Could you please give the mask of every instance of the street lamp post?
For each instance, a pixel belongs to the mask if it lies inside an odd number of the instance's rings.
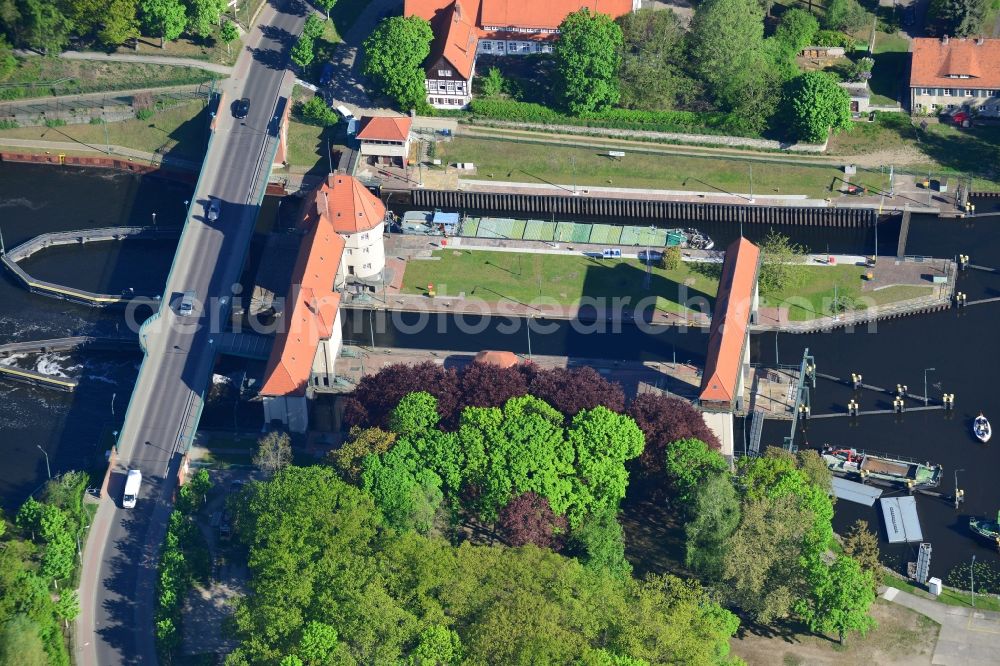
[[[972,607],[975,608],[975,602],[974,579],[974,572],[975,556],[973,553],[972,560],[970,570],[970,579],[971,595]]]
[[[928,368],[924,369],[924,403],[926,407],[929,402],[928,396],[927,373],[937,369],[932,367],[933,368]]]
[[[531,342],[530,330],[531,324],[533,317],[526,318],[527,341],[528,347],[528,356],[529,360],[532,359]]]
[[[115,411],[114,409],[116,396],[116,392],[113,392],[112,398],[111,401],[111,410],[112,418],[114,421],[115,415]]]
[[[957,476],[959,472],[965,472],[964,468],[954,470],[954,505],[957,510],[961,501],[960,496],[960,491],[958,483]]]
[[[48,478],[51,479],[51,471],[49,463],[49,457],[47,453],[39,444],[35,446],[45,455]]]

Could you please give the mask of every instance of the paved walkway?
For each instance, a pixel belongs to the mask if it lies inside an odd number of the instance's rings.
[[[989,664],[1000,664],[1000,613],[944,604],[918,596],[889,586],[881,593],[882,598],[916,611],[939,623],[941,629],[932,659],[932,664],[944,666],[975,666]]]
[[[58,56],[66,59],[140,63],[192,67],[225,75],[229,75],[232,71],[232,67],[192,58],[131,54],[108,53],[85,51],[65,51]],[[17,50],[16,55],[24,57],[41,55],[33,51],[23,50]]]

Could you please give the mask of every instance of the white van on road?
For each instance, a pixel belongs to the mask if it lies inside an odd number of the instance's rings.
[[[121,505],[125,508],[133,508],[135,507],[142,479],[141,471],[137,469],[131,469],[128,472]]]

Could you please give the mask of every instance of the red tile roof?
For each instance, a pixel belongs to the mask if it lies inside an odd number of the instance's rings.
[[[365,186],[353,177],[342,174],[330,174],[326,182],[309,194],[306,203],[306,213],[302,223],[307,229],[318,218],[328,213],[334,231],[343,234],[351,234],[369,231],[383,223],[386,211],[381,201],[367,190]]]
[[[356,136],[360,140],[398,141],[405,142],[408,138],[412,123],[412,119],[408,117],[371,117],[362,119],[362,127]]]
[[[341,296],[334,288],[346,243],[340,233],[352,233],[369,229],[382,222],[385,211],[380,201],[351,176],[332,174],[325,183],[311,193],[305,202],[302,224],[308,230],[301,244],[283,312],[283,326],[275,341],[265,375],[265,381],[260,393],[266,396],[304,395],[310,378],[313,360],[320,341],[333,335]]]
[[[732,403],[736,397],[735,393],[742,366],[743,347],[746,339],[760,257],[759,247],[742,238],[729,245],[726,251],[710,332],[700,396],[701,402]]]
[[[1000,39],[983,39],[980,45],[976,39],[949,38],[946,45],[943,40],[935,38],[916,38],[912,40],[910,86],[925,86],[959,88],[985,88],[1000,89]],[[950,78],[949,76],[966,76],[971,78]]]
[[[478,12],[478,3],[463,3],[459,0],[455,0],[452,4],[438,13],[431,23],[435,37],[427,62],[428,66],[433,67],[441,57],[445,58],[463,78],[471,80],[478,41],[478,32],[475,24],[476,14],[469,11],[468,5],[473,5]]]
[[[485,350],[478,353],[475,357],[474,362],[478,363],[495,365],[504,368],[508,368],[517,365],[520,361],[517,355],[509,351],[493,351]]]
[[[514,27],[556,29],[568,15],[585,7],[592,13],[602,13],[616,18],[632,11],[632,0],[483,0],[479,26]]]

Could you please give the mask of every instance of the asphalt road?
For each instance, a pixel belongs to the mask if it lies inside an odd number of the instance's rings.
[[[288,49],[304,22],[307,6],[295,0],[273,0],[260,14],[233,71],[233,77],[222,84],[224,98],[218,114],[217,125],[164,292],[160,314],[145,327],[146,354],[119,440],[120,458],[89,535],[80,589],[81,611],[76,634],[77,662],[85,665],[150,664],[157,663],[153,633],[157,555],[164,536],[179,464],[178,441],[195,426],[199,414],[198,399],[208,385],[215,357],[215,344],[232,285],[238,282],[257,215],[257,180],[269,174],[266,162],[274,143],[268,132],[285,69]],[[137,506],[132,511],[119,508],[126,469],[141,469],[144,479]],[[197,304],[193,315],[183,318],[176,313],[182,292],[195,291]],[[229,104],[243,96],[251,99],[250,113],[244,121],[233,119]],[[220,219],[210,222],[205,216],[210,196],[222,200]]]

